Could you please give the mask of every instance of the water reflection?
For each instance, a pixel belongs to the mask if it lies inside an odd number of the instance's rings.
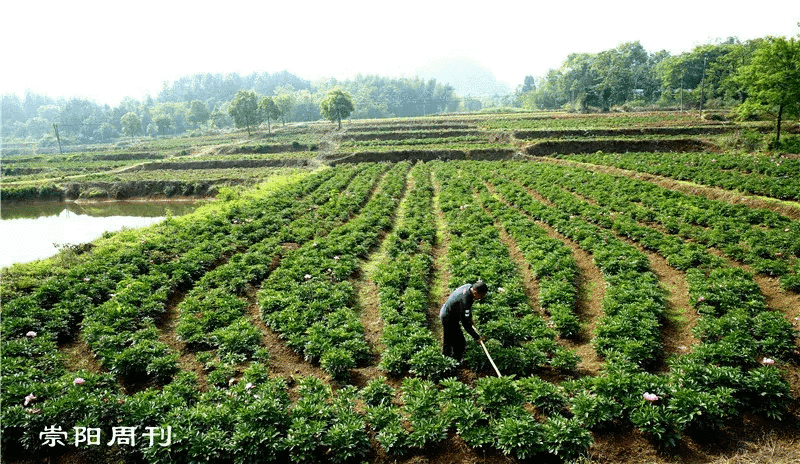
[[[115,231],[125,228],[139,228],[161,221],[168,213],[177,216],[189,213],[199,206],[199,202],[109,202],[85,204],[51,202],[45,203],[11,204],[3,203],[0,211],[0,267],[5,267],[14,263],[31,261],[52,256],[58,251],[55,245],[85,243],[96,239],[107,231]]]

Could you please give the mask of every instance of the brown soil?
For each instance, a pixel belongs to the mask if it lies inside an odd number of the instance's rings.
[[[198,389],[202,392],[208,391],[207,375],[204,368],[203,364],[196,360],[195,353],[186,349],[186,344],[178,336],[176,332],[176,328],[179,322],[180,315],[177,307],[184,298],[187,292],[185,291],[178,291],[169,296],[167,303],[166,310],[157,323],[159,330],[159,339],[170,347],[175,352],[180,353],[178,360],[179,369],[195,373],[197,377]]]
[[[68,371],[75,372],[82,370],[97,374],[104,372],[108,372],[99,363],[96,359],[93,351],[86,343],[78,332],[72,340],[58,347],[62,355],[62,360],[64,366]]]
[[[294,385],[294,378],[311,376],[331,382],[331,377],[320,368],[308,362],[284,343],[279,334],[267,326],[261,318],[257,299],[258,287],[249,286],[247,290],[247,312],[254,325],[262,332],[262,345],[268,349],[270,356],[269,368],[272,375],[285,378],[289,386]]]
[[[450,293],[449,285],[450,275],[447,262],[447,256],[449,249],[449,234],[445,225],[446,223],[445,218],[438,201],[440,186],[436,180],[434,174],[433,179],[434,194],[433,205],[437,229],[437,240],[433,248],[434,268],[432,282],[440,284],[438,288],[432,288],[430,294],[431,298],[428,309],[428,320],[429,326],[437,339],[441,342],[442,336],[441,325],[439,321],[439,312],[444,301]],[[438,240],[439,236],[442,240]]]

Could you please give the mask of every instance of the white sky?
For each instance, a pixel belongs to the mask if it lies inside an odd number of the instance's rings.
[[[626,0],[560,0],[541,5],[531,0],[490,0],[446,2],[431,0],[399,0],[384,2],[355,0],[211,1],[135,0],[126,2],[75,0],[23,0],[5,2],[0,9],[0,40],[3,68],[0,72],[0,94],[23,93],[27,89],[53,97],[82,97],[116,106],[125,95],[141,100],[147,93],[156,97],[164,82],[200,72],[251,74],[286,70],[311,81],[324,77],[353,78],[357,73],[413,77],[417,69],[430,60],[454,55],[470,57],[493,71],[498,80],[516,89],[526,75],[543,76],[549,69],[558,67],[570,52],[598,52],[637,39],[649,53],[665,49],[675,54],[730,36],[745,40],[769,35],[795,37],[800,33],[800,4],[795,0],[725,1],[681,0],[653,2]]]

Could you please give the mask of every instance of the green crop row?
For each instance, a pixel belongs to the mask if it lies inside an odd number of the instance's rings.
[[[503,226],[515,240],[533,274],[538,279],[538,300],[541,307],[550,317],[551,322],[562,337],[573,338],[577,336],[580,330],[579,320],[574,311],[577,300],[577,265],[570,249],[558,239],[548,237],[547,232],[530,219],[516,209],[507,207],[499,200],[485,192],[482,196],[483,202],[501,222]],[[492,173],[482,169],[481,173],[485,180]]]
[[[365,258],[370,247],[376,245],[382,230],[386,230],[392,225],[393,215],[403,191],[409,163],[399,163],[390,169],[358,216],[311,243],[307,243],[285,255],[280,266],[264,282],[258,296],[262,317],[267,324],[280,333],[290,347],[310,361],[319,363],[324,370],[339,379],[346,377],[351,369],[368,356],[369,348],[364,337],[364,328],[353,307],[355,291],[349,279],[357,267],[359,258]],[[367,191],[358,200],[366,198]]]
[[[603,274],[607,284],[606,296],[603,302],[604,316],[599,320],[592,342],[598,352],[606,356],[621,352],[637,365],[650,365],[661,356],[660,328],[664,315],[666,301],[664,292],[659,285],[658,278],[650,271],[647,257],[634,247],[619,240],[610,233],[591,223],[594,219],[587,208],[588,204],[580,201],[558,188],[547,183],[538,177],[538,165],[515,164],[513,169],[505,169],[502,175],[492,179],[499,192],[511,203],[534,218],[543,221],[593,254],[593,260]],[[535,189],[556,206],[551,207],[533,199],[522,186]]]
[[[214,343],[225,355],[251,357],[259,345],[242,343],[242,339],[260,341],[260,335],[252,330],[236,332],[248,326],[247,321],[232,316],[242,316],[244,305],[227,287],[214,293],[210,287],[220,290],[220,286],[206,285],[232,273],[230,266],[254,274],[252,278],[263,278],[268,271],[260,260],[272,259],[274,251],[268,248],[252,246],[281,231],[285,222],[305,213],[307,206],[295,199],[313,195],[301,188],[297,190],[284,189],[270,196],[268,204],[262,204],[262,211],[253,211],[249,205],[246,211],[238,207],[230,208],[225,218],[214,217],[211,222],[215,226],[205,235],[195,235],[193,245],[184,255],[161,266],[152,266],[148,274],[118,284],[113,298],[85,314],[82,336],[105,368],[126,381],[152,379],[162,385],[176,372],[178,353],[173,353],[167,344],[160,340],[155,323],[166,311],[166,302],[172,291],[202,282],[200,293],[207,296],[208,317],[218,319],[213,323],[201,327],[205,330],[211,330]],[[218,267],[220,259],[250,249],[250,265],[246,260],[238,259],[203,281],[212,268]],[[193,298],[181,306],[188,309],[193,302],[202,308],[203,302]],[[184,317],[179,325],[179,333],[186,334]],[[230,327],[220,321],[226,315]],[[323,184],[327,189],[341,186]],[[239,287],[235,280],[226,283]],[[316,182],[312,182],[313,188],[320,188]]]
[[[690,353],[670,360],[670,373],[666,376],[657,376],[641,371],[627,360],[611,355],[602,375],[591,379],[581,379],[582,385],[573,400],[572,411],[593,428],[600,429],[624,422],[630,422],[659,442],[674,445],[683,429],[717,430],[731,417],[747,411],[755,411],[778,419],[784,414],[790,390],[779,370],[770,365],[777,360],[787,359],[794,346],[795,333],[789,323],[779,314],[768,310],[757,286],[746,272],[726,266],[720,259],[688,242],[682,242],[657,231],[613,215],[613,219],[597,220],[606,217],[600,208],[585,203],[581,208],[565,199],[558,204],[573,214],[581,214],[611,228],[630,231],[633,238],[646,240],[648,247],[662,253],[670,263],[679,263],[682,269],[688,270],[687,280],[693,305],[703,317],[694,332],[702,342]],[[576,176],[570,176],[558,168],[542,166],[535,178],[544,185],[536,187],[545,190],[557,177],[567,188],[574,189],[586,180]],[[654,395],[658,400],[643,399],[643,392]],[[553,177],[546,175],[549,168],[560,173]],[[524,198],[525,193],[518,190],[517,194]],[[595,193],[605,191],[601,186]]]
[[[242,253],[236,254],[226,263],[205,274],[178,306],[179,318],[176,332],[187,345],[193,349],[216,348],[221,359],[229,365],[252,358],[260,347],[261,335],[246,316],[244,296],[248,285],[258,283],[267,277],[281,256],[283,249],[280,244],[290,239],[296,243],[303,243],[313,238],[314,234],[324,234],[333,227],[333,221],[321,214],[332,209],[325,207],[326,202],[335,201],[336,196],[328,193],[343,191],[343,195],[363,196],[364,192],[345,189],[356,174],[353,184],[367,190],[370,184],[362,180],[375,178],[375,170],[362,167],[339,170],[314,192],[276,212],[271,222],[253,228],[253,232],[263,239]],[[249,227],[246,214],[235,221],[243,227]],[[353,203],[344,212],[348,214],[354,212],[359,203]],[[310,223],[317,224],[316,229],[298,226]],[[291,236],[287,235],[289,231],[296,232]]]
[[[427,317],[429,286],[433,268],[432,250],[436,236],[433,207],[433,189],[429,165],[416,164],[412,172],[415,186],[407,195],[397,229],[387,237],[387,260],[379,264],[374,280],[378,290],[380,314],[384,324],[380,341],[386,346],[381,355],[380,367],[392,375],[400,375],[408,371],[425,379],[438,380],[451,373],[456,362],[443,356],[437,341],[428,327]]]
[[[569,370],[576,366],[578,359],[575,354],[555,342],[556,333],[543,318],[533,312],[528,302],[519,272],[491,217],[482,206],[478,195],[485,190],[466,163],[434,163],[437,181],[441,184],[440,203],[450,237],[448,256],[451,289],[480,279],[488,283],[493,290],[482,300],[475,303],[474,315],[478,329],[487,340],[486,345],[502,373],[524,375],[546,366]],[[465,361],[477,370],[488,369],[488,362],[481,348],[473,343],[468,343]]]
[[[368,427],[372,430],[374,438],[389,456],[401,457],[410,452],[422,450],[442,443],[451,432],[455,432],[473,449],[486,451],[495,449],[510,457],[525,460],[533,458],[556,457],[562,460],[572,460],[583,454],[592,442],[591,434],[576,420],[568,417],[565,407],[567,399],[561,388],[535,377],[516,379],[512,376],[503,378],[485,377],[478,379],[474,389],[452,378],[442,380],[438,385],[426,379],[405,378],[399,395],[402,406],[394,406],[392,390],[381,377],[372,381],[359,393],[367,405],[365,416]],[[541,422],[531,413],[529,407],[548,417]]]
[[[561,168],[545,175],[554,183],[569,184],[564,187],[578,194],[592,198],[594,203],[613,214],[614,229],[634,239],[633,227],[625,222],[638,221],[655,224],[670,233],[706,246],[711,246],[721,250],[730,257],[750,265],[754,271],[781,278],[784,288],[796,291],[800,288],[800,279],[794,270],[800,257],[800,221],[791,220],[774,212],[704,198],[667,190],[650,183],[628,178],[589,172],[582,169]],[[671,264],[684,269],[698,256],[695,252],[680,259],[673,257]],[[648,246],[645,232],[636,239]]]
[[[712,186],[785,200],[800,200],[800,160],[759,156],[744,156],[732,154],[706,153],[674,154],[668,157],[652,153],[639,153],[611,154],[598,153],[587,155],[569,155],[569,159],[595,164],[608,165]]]
[[[35,286],[16,290],[4,289],[5,298],[2,321],[4,378],[14,378],[15,382],[4,384],[3,405],[15,405],[11,415],[20,421],[3,420],[3,449],[16,449],[20,444],[12,439],[21,430],[32,430],[30,424],[44,417],[53,422],[64,421],[83,412],[62,409],[59,396],[66,374],[56,345],[73,339],[79,329],[100,360],[112,373],[100,375],[102,388],[94,393],[103,396],[116,377],[139,382],[168,382],[174,372],[176,356],[158,337],[154,322],[163,312],[167,296],[178,288],[188,286],[219,260],[224,252],[246,246],[249,236],[236,232],[234,219],[240,206],[236,202],[204,209],[184,218],[171,219],[142,232],[125,230],[93,249],[91,255],[77,267],[64,274],[58,274]],[[329,170],[293,183],[276,183],[276,188],[282,188],[283,202],[268,189],[261,189],[262,199],[248,199],[248,206],[264,213],[271,205],[279,211],[296,198],[305,196],[330,176]],[[29,394],[37,398],[35,409],[22,407],[19,398]],[[100,396],[80,396],[90,401],[100,400]]]

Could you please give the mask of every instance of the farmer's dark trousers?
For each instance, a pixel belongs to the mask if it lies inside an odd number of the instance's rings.
[[[443,330],[442,351],[443,355],[448,356],[460,362],[462,359],[465,351],[466,343],[458,319],[446,316],[440,316]]]

